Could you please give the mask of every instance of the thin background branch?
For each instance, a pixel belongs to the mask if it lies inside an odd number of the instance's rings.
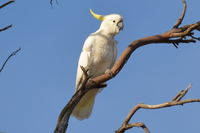
[[[0,5],[0,9],[2,9],[2,8],[7,6],[12,3],[16,1],[13,0],[11,0],[6,3],[2,5]],[[0,32],[4,31],[12,27],[12,25],[9,25],[5,27],[0,29]]]
[[[20,47],[18,50],[17,48],[17,50],[12,52],[7,58],[0,69],[0,74],[2,72],[8,61],[11,57],[16,55],[21,49]],[[10,4],[16,2],[13,0],[11,0],[7,2],[2,5],[0,5],[0,9],[1,9],[9,5]],[[0,29],[0,32],[4,31],[12,27],[12,25],[9,25],[5,27]]]
[[[53,0],[50,0],[50,5],[53,6]]]
[[[0,9],[1,9],[6,6],[16,1],[12,0],[11,0],[6,3],[2,5],[0,5]]]
[[[50,0],[50,4],[52,8],[53,6],[53,0]],[[58,6],[58,0],[55,0],[55,1]]]
[[[12,25],[9,25],[5,27],[0,29],[0,32],[4,31],[12,27]]]
[[[1,68],[0,69],[0,74],[2,72],[7,63],[11,57],[16,55],[21,49],[20,47],[18,50],[17,48],[17,50],[12,52],[7,58],[4,62]]]

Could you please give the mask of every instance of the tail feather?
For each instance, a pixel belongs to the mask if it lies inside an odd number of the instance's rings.
[[[72,115],[76,117],[77,119],[82,120],[87,118],[91,115],[93,107],[95,100],[96,94],[98,93],[98,89],[95,89],[91,90],[84,95],[77,105],[72,113]]]

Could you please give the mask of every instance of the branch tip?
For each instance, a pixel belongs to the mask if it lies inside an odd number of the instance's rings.
[[[178,19],[176,23],[173,27],[174,28],[178,28],[181,24],[184,18],[186,12],[187,6],[187,5],[185,0],[182,0],[183,8],[184,6],[181,17]]]
[[[11,57],[16,55],[21,49],[20,47],[18,50],[17,48],[17,50],[12,52],[7,58],[4,62],[0,70],[0,74],[2,72],[8,61]]]
[[[0,28],[0,32],[4,31],[12,27],[12,25],[9,25],[5,27],[1,29]]]
[[[9,1],[4,4],[0,6],[0,9],[2,9],[2,8],[7,6],[12,3],[16,1],[13,0],[11,0]]]
[[[192,84],[190,83],[185,90],[181,90],[172,100],[172,101],[176,101],[177,102],[181,100],[187,93],[192,87]]]
[[[50,0],[50,4],[52,8],[53,6],[53,0]],[[59,4],[58,0],[55,0],[57,5]]]
[[[85,69],[84,67],[80,65],[81,70],[82,70],[85,77],[86,79],[88,76],[88,74],[87,73],[89,69]]]

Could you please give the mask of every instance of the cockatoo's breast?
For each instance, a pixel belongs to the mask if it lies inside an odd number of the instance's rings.
[[[113,65],[115,61],[116,57],[116,44],[114,38],[108,38],[104,36],[100,35],[96,35],[95,38],[94,43],[92,48],[91,57],[91,62],[90,66],[87,67],[91,68],[89,70],[93,78],[100,75],[104,73],[105,73],[106,70],[111,68]]]

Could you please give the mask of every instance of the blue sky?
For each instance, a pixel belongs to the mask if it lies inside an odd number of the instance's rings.
[[[158,34],[170,29],[182,12],[182,7],[181,0],[170,0],[166,1],[156,0],[128,0],[124,1],[108,0],[94,1],[96,0],[58,0],[59,4],[51,7],[48,0],[44,1],[38,0],[17,0],[15,3],[0,10],[1,28],[12,23],[14,27],[0,34],[0,63],[2,64],[10,53],[20,47],[23,49],[8,62],[4,70],[0,75],[0,132],[11,133],[52,133],[55,127],[57,118],[61,110],[74,93],[75,79],[78,59],[84,41],[87,36],[98,29],[100,22],[94,19],[89,13],[90,8],[100,14],[120,13],[124,18],[125,28],[116,38],[119,42],[118,47],[118,56],[126,48],[128,44],[134,40],[151,35]],[[170,100],[177,94],[179,90],[184,89],[190,83],[194,84],[192,90],[187,94],[185,98],[200,98],[200,47],[199,42],[195,44],[181,44],[178,50],[172,44],[159,44],[144,46],[135,51],[123,69],[117,77],[108,82],[108,87],[101,93],[97,97],[94,109],[90,118],[83,121],[79,121],[72,117],[70,120],[68,131],[70,133],[89,133],[114,132],[121,124],[125,117],[132,107],[138,103],[157,104]],[[179,132],[186,133],[199,131],[200,107],[198,103],[181,106],[168,108],[160,110],[141,110],[133,117],[132,122],[144,122],[149,128],[152,133],[160,132],[164,133],[173,132]],[[193,23],[200,20],[199,9],[200,1],[196,0],[188,1],[188,9],[183,24]],[[137,127],[127,132],[141,133],[143,131]],[[0,4],[6,3],[6,0],[2,0]]]

